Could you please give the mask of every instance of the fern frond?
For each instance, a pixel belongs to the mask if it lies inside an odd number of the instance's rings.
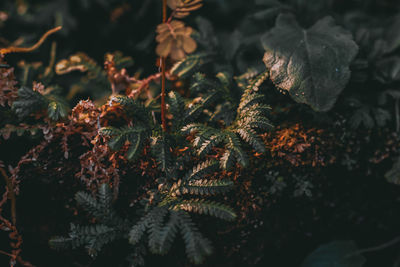
[[[257,103],[251,106],[245,107],[238,116],[239,120],[247,119],[250,120],[254,120],[254,117],[258,116],[259,117],[266,117],[267,112],[269,111],[267,106],[263,105],[261,105]]]
[[[72,248],[73,244],[73,238],[69,237],[55,236],[56,237],[52,237],[49,241],[49,246],[54,249],[59,250],[69,249]]]
[[[218,86],[215,82],[211,80],[206,78],[205,74],[198,72],[194,74],[191,81],[190,92],[195,95],[203,92],[207,90],[214,89]]]
[[[130,146],[126,154],[128,159],[131,160],[135,159],[139,156],[142,151],[142,149],[148,136],[148,133],[144,130],[143,130],[129,136],[128,140],[130,144]]]
[[[138,243],[140,241],[144,234],[147,228],[148,218],[149,217],[145,216],[135,225],[132,228],[129,233],[129,242],[134,245]]]
[[[193,121],[199,117],[203,111],[204,109],[204,107],[202,103],[199,103],[192,106],[192,107],[185,111],[185,113],[183,117],[183,121],[185,122],[189,122]]]
[[[118,217],[112,209],[112,198],[113,196],[109,184],[102,184],[99,188],[97,196],[97,199],[91,195],[85,192],[79,192],[75,194],[75,199],[80,206],[87,212],[98,220],[98,221],[107,225],[117,225],[121,226],[125,223],[122,219]]]
[[[149,227],[149,239],[148,244],[150,249],[153,253],[157,253],[159,250],[160,245],[161,241],[160,239],[161,235],[163,220],[164,222],[164,217],[167,215],[168,211],[166,208],[158,208],[159,212],[151,214],[148,227]]]
[[[174,65],[170,70],[171,74],[175,75],[181,78],[187,77],[191,74],[197,69],[203,65],[209,62],[212,58],[212,54],[208,52],[200,52],[202,53],[197,53],[189,55],[185,58],[183,60],[179,61],[176,63]]]
[[[80,226],[71,225],[71,230],[70,237],[74,239],[74,248],[80,247],[84,244],[87,249],[90,256],[95,257],[104,245],[111,242],[117,238],[116,230],[105,225]]]
[[[109,126],[110,127],[103,127],[99,129],[99,133],[100,135],[112,137],[112,136],[121,135],[121,130],[117,128]]]
[[[133,99],[123,95],[115,95],[111,97],[110,100],[111,103],[114,102],[119,104],[127,108],[131,108],[136,107],[136,104],[134,100]]]
[[[200,149],[203,143],[210,139],[212,136],[216,136],[219,135],[219,131],[211,127],[205,126],[196,131],[195,138],[193,141],[193,146],[198,149]]]
[[[104,127],[99,130],[99,134],[106,136],[110,136],[112,137],[108,143],[108,144],[111,149],[116,151],[122,148],[123,145],[127,142],[129,142],[130,146],[128,150],[126,155],[128,160],[132,160],[136,158],[141,153],[141,149],[149,135],[149,130],[146,128],[139,125],[135,125],[137,126],[131,127],[127,126],[119,129],[112,127]]]
[[[30,88],[23,86],[18,90],[18,99],[14,101],[12,107],[18,117],[22,118],[26,117],[35,112],[41,110],[45,108],[47,104],[46,98],[38,92],[33,90]]]
[[[227,146],[226,144],[226,149],[230,150],[233,152],[236,159],[242,167],[246,167],[248,165],[249,159],[248,161],[248,157],[246,154],[243,150],[239,139],[236,135],[236,134],[232,132],[226,131],[227,132],[226,136],[226,140]]]
[[[213,172],[218,168],[218,164],[216,161],[212,160],[207,160],[207,161],[200,163],[193,168],[193,170],[186,174],[184,180],[187,181],[191,181],[199,179],[205,175],[209,174]]]
[[[48,103],[48,107],[47,111],[49,118],[53,120],[54,121],[58,121],[59,119],[67,117],[68,113],[68,106],[66,102],[61,100],[62,99],[53,99],[53,101],[51,101]]]
[[[213,91],[200,98],[200,103],[193,104],[190,108],[186,110],[183,116],[183,123],[187,123],[192,122],[199,118],[203,111],[213,103],[219,98],[220,92],[218,91]]]
[[[110,98],[110,104],[115,103],[117,103],[123,106],[124,108],[123,110],[131,117],[133,117],[136,121],[138,120],[142,122],[146,125],[148,125],[152,126],[153,119],[152,121],[151,115],[149,111],[143,104],[136,100],[134,100],[124,95],[115,95]]]
[[[173,119],[172,124],[175,128],[175,129],[179,129],[181,124],[181,115],[185,108],[185,104],[182,97],[176,92],[174,91],[170,91],[168,95],[168,100],[170,113],[173,115]]]
[[[185,134],[190,134],[194,132],[206,129],[206,126],[202,124],[198,123],[194,123],[184,126],[181,130],[181,132]]]
[[[190,260],[196,264],[201,264],[204,260],[205,256],[212,254],[212,248],[211,244],[209,240],[203,237],[195,225],[192,221],[189,215],[185,212],[180,212],[179,215],[180,222],[179,226],[180,226],[181,233],[185,242],[186,252]]]
[[[159,239],[158,248],[156,249],[156,253],[161,254],[163,254],[162,255],[167,253],[171,247],[179,228],[179,213],[175,211],[170,211],[170,215],[169,220],[161,230],[159,236],[158,241]]]
[[[235,76],[234,79],[235,79],[238,86],[239,87],[243,89],[246,89],[249,80],[252,79],[257,76],[260,72],[260,71],[255,68],[249,68],[246,72],[238,76]]]
[[[214,180],[200,179],[198,180],[190,181],[186,183],[181,183],[175,188],[177,189],[173,192],[177,195],[185,194],[210,196],[219,194],[227,192],[233,187],[233,182],[229,180],[225,179],[221,180]]]
[[[256,152],[261,153],[267,152],[266,151],[265,145],[263,142],[259,137],[255,131],[250,128],[240,128],[236,130],[236,131],[242,139],[252,146]]]
[[[103,218],[105,214],[103,209],[102,208],[102,207],[93,196],[85,192],[79,192],[75,194],[75,199],[77,202],[79,206],[80,206],[87,212],[91,215],[98,219],[102,219]]]
[[[234,152],[232,150],[226,149],[224,153],[220,160],[220,167],[225,170],[229,170],[233,167],[235,160]]]
[[[247,98],[247,96],[259,90],[259,86],[269,77],[269,71],[263,71],[265,72],[261,73],[255,78],[250,81],[242,97],[242,99],[245,98]]]
[[[50,239],[49,243],[52,248],[59,249],[71,248],[74,249],[83,246],[87,248],[90,256],[95,257],[104,245],[108,243],[113,241],[121,235],[116,231],[116,230],[105,225],[82,226],[71,224],[70,230],[69,237],[65,238],[61,237],[57,237]]]
[[[156,158],[159,168],[163,171],[167,170],[172,164],[172,157],[170,149],[169,136],[164,133],[160,136],[154,137],[152,137],[151,147],[152,151],[152,153]]]
[[[101,184],[98,191],[98,197],[99,207],[103,210],[104,214],[110,214],[112,209],[112,204],[113,194],[112,194],[110,186],[108,184],[104,183],[105,184]]]
[[[176,211],[183,210],[188,212],[192,212],[200,214],[204,214],[216,217],[224,220],[231,221],[235,219],[236,215],[233,210],[229,207],[225,205],[213,201],[209,201],[202,199],[194,199],[190,200],[183,200],[176,204],[171,207],[171,209]]]
[[[213,135],[202,143],[200,147],[197,151],[197,153],[199,156],[203,156],[210,152],[212,148],[220,144],[224,139],[224,135],[223,135],[219,133],[215,133],[217,134]]]
[[[99,189],[98,194],[98,200],[84,192],[78,192],[75,196],[77,202],[89,213],[96,218],[96,222],[101,223],[96,225],[83,226],[71,224],[70,231],[68,237],[58,237],[52,238],[49,242],[51,247],[58,249],[72,248],[72,249],[84,246],[86,247],[90,256],[95,257],[105,244],[107,244],[118,238],[122,238],[127,230],[128,225],[127,221],[121,219],[111,208],[112,197],[112,193],[108,184],[102,184]]]
[[[213,91],[209,93],[203,98],[201,103],[204,108],[208,107],[209,106],[215,102],[218,98],[220,93],[219,91]]]
[[[197,153],[199,156],[203,156],[209,152],[210,152],[212,148],[222,142],[224,138],[222,132],[211,127],[200,124],[189,124],[184,126],[181,131],[185,133],[196,133],[194,139],[192,143],[195,148],[197,148]]]
[[[265,130],[270,130],[274,128],[274,125],[265,117],[261,117],[256,116],[255,115],[248,125],[252,128],[264,129]]]
[[[129,242],[134,245],[138,243],[141,239],[148,228],[155,218],[159,217],[160,215],[164,216],[165,211],[165,207],[155,207],[139,220],[139,222],[134,225],[131,229],[129,233]]]
[[[238,108],[238,113],[241,114],[245,108],[261,102],[265,99],[265,96],[261,94],[255,93],[245,97],[243,95]]]

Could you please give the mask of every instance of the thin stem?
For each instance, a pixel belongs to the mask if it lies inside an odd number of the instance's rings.
[[[166,93],[165,90],[165,86],[166,74],[165,76],[166,69],[165,71],[166,65],[165,67],[166,62],[166,58],[164,57],[163,56],[161,61],[162,75],[162,83],[161,102],[161,112],[162,128],[165,133],[167,130],[167,128],[165,116],[166,111],[165,98]],[[163,0],[163,23],[166,23],[167,17],[167,0]]]
[[[167,19],[167,0],[163,0],[163,23],[165,23]]]
[[[4,251],[0,250],[0,254],[3,254],[12,258],[14,258],[14,255],[11,254]]]
[[[362,249],[357,251],[358,254],[369,252],[371,252],[385,249],[398,243],[399,241],[400,243],[400,236],[397,236],[397,237],[385,243],[378,246],[373,247],[369,248]]]
[[[11,201],[11,215],[14,226],[16,225],[16,198],[14,192],[12,183],[8,176],[3,168],[0,168],[0,172],[4,178],[9,192],[9,198]]]
[[[21,47],[11,47],[0,49],[0,54],[16,53],[25,52],[23,53],[31,52],[35,50],[42,45],[42,44],[47,38],[49,36],[58,31],[62,29],[61,25],[46,32],[40,39],[37,43],[32,46],[27,48]]]
[[[400,236],[397,236],[397,237],[383,244],[373,247],[362,249],[356,251],[347,255],[346,258],[351,256],[360,254],[368,252],[372,252],[382,250],[389,247],[394,245],[400,242]]]
[[[161,101],[161,108],[162,126],[164,133],[167,129],[165,115],[166,111],[165,98],[166,93],[165,92],[165,57],[163,57],[162,60],[162,84]]]

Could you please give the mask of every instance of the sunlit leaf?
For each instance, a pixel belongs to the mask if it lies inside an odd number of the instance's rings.
[[[306,30],[300,27],[293,15],[285,14],[278,16],[276,26],[262,37],[262,42],[266,52],[264,56],[264,62],[270,73],[271,79],[278,88],[288,91],[290,95],[296,102],[309,104],[313,109],[320,111],[326,111],[332,108],[338,96],[343,90],[350,78],[350,74],[349,65],[356,55],[358,50],[358,46],[353,40],[351,34],[347,31],[339,26],[335,25],[334,20],[330,17],[326,17],[318,21],[314,26]]]

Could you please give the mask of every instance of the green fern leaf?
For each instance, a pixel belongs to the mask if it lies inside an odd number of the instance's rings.
[[[189,215],[185,212],[180,212],[179,214],[180,220],[180,224],[179,224],[183,238],[185,243],[186,249],[187,254],[190,260],[196,264],[201,264],[204,260],[205,256],[212,254],[212,247],[210,241],[202,236],[192,221]]]
[[[34,91],[30,88],[23,86],[18,90],[18,98],[17,100],[13,102],[13,106],[12,107],[18,117],[23,118],[28,116],[38,111],[45,109],[47,102],[46,98],[38,92]]]
[[[189,181],[191,182],[180,184],[182,185],[178,187],[177,192],[180,194],[185,194],[187,193],[193,195],[205,195],[209,196],[216,195],[222,193],[228,192],[232,187],[233,186],[233,182],[229,180],[225,179],[221,180],[216,180],[198,179],[200,180]]]
[[[72,246],[73,239],[69,237],[65,237],[57,236],[56,237],[52,237],[49,241],[49,246],[54,249],[59,250],[69,249],[73,247]]]
[[[159,254],[166,254],[170,249],[177,233],[179,228],[179,213],[174,211],[170,211],[170,215],[169,220],[166,224],[161,230],[159,234],[159,242],[157,252]]]
[[[117,129],[113,127],[104,127],[99,130],[99,134],[106,136],[112,136],[108,144],[111,149],[116,151],[122,148],[123,145],[127,142],[129,142],[130,146],[127,152],[127,159],[132,160],[136,158],[141,153],[141,149],[145,142],[148,137],[149,133],[148,129],[139,125],[133,127],[125,127],[121,129]]]
[[[216,161],[212,160],[210,160],[200,163],[193,168],[193,170],[186,174],[184,180],[186,181],[190,181],[202,178],[204,175],[209,174],[213,172],[218,168],[218,164]]]
[[[234,154],[232,150],[227,149],[224,153],[220,160],[220,167],[225,170],[229,170],[233,167],[235,159]]]
[[[226,140],[227,144],[226,149],[231,150],[239,164],[243,167],[247,167],[247,166],[249,162],[248,157],[241,147],[241,144],[239,139],[236,135],[236,134],[231,132],[227,132],[226,136]]]
[[[170,208],[176,211],[181,210],[202,214],[210,215],[224,220],[231,221],[235,219],[236,215],[233,210],[229,207],[225,205],[212,201],[208,201],[201,199],[196,199],[192,200],[183,200]]]
[[[253,147],[255,151],[259,153],[263,153],[266,151],[265,144],[260,139],[255,131],[251,129],[247,128],[241,128],[237,129],[237,132],[241,138]]]
[[[167,170],[172,164],[172,157],[170,149],[169,139],[168,135],[163,133],[161,136],[153,137],[152,138],[151,146],[152,152],[152,153],[156,158],[159,168],[163,171]]]
[[[168,212],[168,210],[164,208],[158,208],[159,212],[155,213],[152,213],[149,223],[149,240],[148,242],[150,250],[154,253],[158,253],[160,251],[161,237],[162,226],[164,219]]]
[[[100,185],[98,192],[99,207],[103,210],[104,214],[110,214],[112,209],[112,199],[113,197],[110,186],[107,184],[105,183]]]
[[[52,120],[56,121],[67,116],[67,109],[62,105],[58,102],[52,101],[54,102],[50,102],[48,106],[48,115]]]
[[[187,77],[189,75],[198,68],[203,65],[207,63],[211,60],[211,56],[213,56],[209,53],[204,52],[202,53],[198,53],[192,54],[188,56],[182,60],[177,62],[170,70],[171,74],[176,75],[181,78]]]
[[[156,207],[151,210],[144,216],[139,220],[139,222],[132,227],[129,233],[129,242],[134,245],[138,243],[141,239],[143,236],[145,232],[149,227],[153,220],[164,213],[166,208],[162,207]]]

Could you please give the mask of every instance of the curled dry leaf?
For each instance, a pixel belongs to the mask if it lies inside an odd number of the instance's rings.
[[[190,36],[193,31],[192,27],[186,27],[183,22],[174,20],[169,23],[165,23],[158,25],[157,30],[158,36],[157,34],[156,41],[159,43],[156,49],[157,55],[164,57],[170,56],[174,60],[180,60],[184,58],[188,54],[194,52],[197,47],[196,43]]]
[[[183,18],[189,15],[191,11],[194,11],[202,7],[203,3],[202,4],[202,0],[168,0],[168,6],[174,11],[173,16],[177,18]]]
[[[79,71],[84,72],[88,71],[89,67],[88,65],[92,64],[95,65],[95,62],[85,54],[83,53],[78,53],[69,57],[69,59],[64,59],[58,62],[55,67],[55,70],[58,75],[66,74],[67,73],[78,70]]]

